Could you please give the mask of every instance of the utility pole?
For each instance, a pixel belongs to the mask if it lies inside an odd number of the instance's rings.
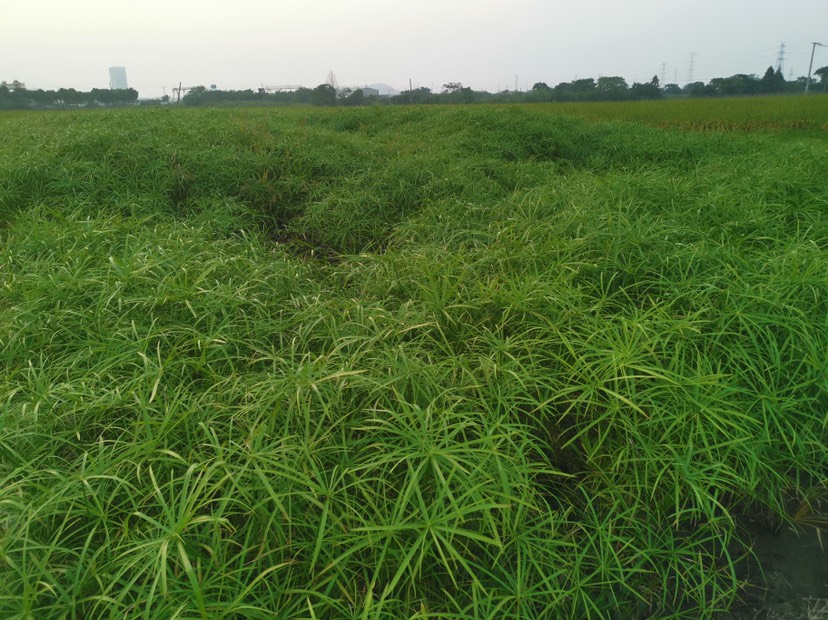
[[[817,42],[812,42],[812,52],[809,67],[807,81],[806,79],[805,94],[807,95],[809,91],[813,63],[815,50],[816,46],[825,46],[824,44]]]

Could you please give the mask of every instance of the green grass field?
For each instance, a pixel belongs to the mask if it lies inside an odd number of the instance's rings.
[[[556,110],[594,120],[622,120],[638,122],[664,127],[719,131],[751,131],[770,132],[791,131],[817,131],[824,134],[828,127],[828,95],[814,94],[807,97],[799,95],[741,98],[678,99],[621,103],[557,104],[551,107]]]
[[[780,128],[773,100],[740,101],[742,113],[724,112],[728,131],[711,131],[711,108],[663,105],[658,121],[705,130],[655,127],[619,120],[638,108],[621,105],[611,123],[582,120],[555,106],[246,110],[158,109],[0,116],[0,618],[492,618],[710,618],[744,594],[739,567],[749,560],[745,518],[824,528],[828,445],[828,163],[823,118],[801,115]]]

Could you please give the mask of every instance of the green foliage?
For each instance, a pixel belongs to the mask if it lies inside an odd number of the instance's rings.
[[[335,106],[337,97],[335,88],[332,84],[325,83],[317,86],[312,92],[311,101],[314,105],[321,106]]]
[[[199,106],[204,104],[207,91],[206,86],[197,86],[192,88],[183,96],[182,101],[186,106]]]
[[[611,77],[605,76],[598,78],[595,88],[598,94],[598,98],[604,100],[623,100],[627,96],[629,88],[625,79],[621,77]]]
[[[556,111],[595,120],[609,120],[632,121],[663,127],[700,130],[737,132],[750,131],[768,132],[789,131],[810,131],[817,137],[820,131],[828,127],[828,109],[825,96],[815,95],[811,97],[791,96],[756,97],[750,99],[736,98],[726,100],[716,99],[672,99],[664,102],[604,103],[592,103],[588,105],[570,104],[559,104],[555,106]]]
[[[780,67],[775,70],[771,67],[768,68],[763,77],[762,77],[760,90],[764,93],[777,93],[784,92],[785,88],[785,80]]]
[[[57,91],[45,90],[28,90],[24,88],[18,88],[11,90],[5,86],[0,86],[0,110],[38,108],[85,107],[116,106],[136,103],[139,93],[134,89],[93,89],[88,92],[77,91],[73,88],[61,88]]]
[[[253,110],[169,109],[4,116],[0,168],[0,617],[39,618],[710,618],[732,605],[742,590],[739,567],[748,553],[738,525],[743,513],[786,520],[789,498],[811,503],[825,479],[828,327],[826,154],[821,136],[740,134],[738,118],[775,125],[776,115],[718,108],[728,135],[560,117],[551,106]],[[708,101],[701,107],[641,108],[652,121],[709,128]],[[578,113],[599,116],[612,110],[591,104]]]
[[[821,84],[823,88],[823,92],[828,92],[828,66],[824,66],[814,71],[814,75],[819,76]]]

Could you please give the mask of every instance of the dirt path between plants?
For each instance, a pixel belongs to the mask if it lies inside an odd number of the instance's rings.
[[[753,584],[745,589],[744,602],[736,607],[728,614],[721,615],[718,620],[828,620],[828,535],[822,534],[822,546],[815,529],[809,528],[796,531],[786,529],[780,532],[775,532],[766,526],[751,524],[748,531],[762,571],[754,564],[748,566],[743,577]]]

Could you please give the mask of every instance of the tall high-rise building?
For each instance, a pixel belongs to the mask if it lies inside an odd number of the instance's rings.
[[[109,67],[110,85],[110,89],[115,90],[124,90],[128,88],[126,73],[125,67]]]

